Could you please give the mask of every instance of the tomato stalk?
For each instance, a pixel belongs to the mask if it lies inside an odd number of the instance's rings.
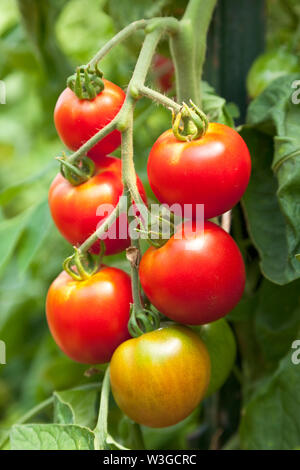
[[[216,0],[190,0],[184,15],[181,20],[178,32],[170,37],[170,46],[172,58],[175,68],[176,94],[179,102],[188,101],[190,98],[196,105],[201,106],[201,90],[200,88],[202,71],[206,48],[206,39],[208,28],[216,2]]]

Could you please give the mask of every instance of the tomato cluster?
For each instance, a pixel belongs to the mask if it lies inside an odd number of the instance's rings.
[[[150,184],[159,201],[182,208],[189,203],[193,208],[191,220],[184,220],[173,235],[159,246],[152,246],[143,254],[139,267],[140,282],[147,300],[166,318],[163,327],[134,338],[130,338],[128,327],[133,300],[130,278],[123,270],[102,265],[92,274],[77,266],[73,272],[63,272],[54,280],[47,295],[46,308],[48,324],[54,339],[63,352],[76,361],[91,364],[111,362],[110,369],[111,385],[116,402],[127,415],[138,423],[153,427],[161,427],[175,424],[189,415],[206,395],[214,393],[226,380],[235,358],[235,341],[229,326],[223,318],[238,303],[243,293],[245,282],[245,269],[241,254],[234,240],[218,224],[205,220],[201,231],[194,218],[196,204],[204,204],[204,219],[216,217],[232,208],[241,198],[249,182],[251,163],[246,144],[237,132],[222,124],[210,123],[206,132],[202,137],[189,141],[178,140],[170,129],[161,135],[152,147],[148,162],[148,175]],[[75,186],[59,173],[52,183],[49,193],[49,204],[54,222],[64,238],[77,248],[105,221],[123,193],[122,161],[108,154],[120,145],[120,132],[114,130],[95,145],[87,154],[95,161],[94,174],[86,181]],[[117,115],[124,100],[124,91],[105,79],[104,88],[94,99],[79,99],[69,87],[59,97],[54,114],[56,128],[63,142],[72,150],[76,150]],[[121,214],[103,237],[106,254],[120,253],[130,245],[126,214]],[[145,191],[141,182],[137,177],[137,187],[143,202],[147,203]],[[101,243],[99,239],[90,247],[90,252],[99,253]],[[115,226],[127,226],[125,237],[120,235]],[[109,205],[105,214],[97,210],[104,205]],[[111,230],[115,234],[114,238],[108,236]]]

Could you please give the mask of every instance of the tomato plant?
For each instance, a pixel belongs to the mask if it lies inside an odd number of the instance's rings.
[[[110,372],[112,391],[119,406],[129,417],[138,423],[153,427],[163,427],[173,425],[187,417],[196,407],[200,402],[204,395],[208,385],[210,376],[210,362],[209,355],[203,343],[196,334],[186,327],[178,326],[167,326],[122,343],[115,352],[111,361]]]
[[[215,217],[231,209],[241,198],[247,187],[250,176],[251,162],[248,149],[242,138],[235,130],[219,123],[210,123],[206,134],[201,138],[187,142],[178,141],[172,131],[168,130],[161,135],[154,144],[149,155],[147,170],[150,184],[154,193],[161,202],[170,205],[179,204],[183,212],[185,204],[204,204],[204,214],[206,219]]]
[[[106,157],[102,159],[101,166],[97,167],[95,175],[86,182],[78,186],[74,186],[59,173],[53,181],[49,193],[49,204],[53,220],[63,236],[73,245],[77,245],[82,243],[101,225],[117,204],[123,192],[123,185],[121,175],[121,160],[113,157]],[[112,226],[105,236],[104,242],[106,254],[113,254],[123,251],[130,243],[126,215],[122,214]],[[137,184],[142,198],[146,203],[146,195],[142,184],[137,176]],[[95,253],[99,252],[100,242],[99,240],[90,248]]]
[[[232,1],[219,2],[213,18],[216,0],[161,0],[157,2],[133,0],[17,1],[0,1],[0,106],[7,99],[0,131],[1,184],[9,183],[0,193],[0,271],[3,281],[0,291],[0,449],[56,449],[109,450],[110,460],[114,449],[299,449],[299,346],[300,212],[297,208],[300,176],[299,97],[299,47],[300,13],[296,0],[244,2],[243,8],[232,9]],[[55,176],[54,164],[61,170],[50,186],[49,201],[45,200],[46,184]],[[268,29],[263,52],[263,22]],[[44,158],[55,159],[42,169]],[[116,158],[108,155],[120,145]],[[43,293],[47,291],[46,308],[46,323]]]
[[[54,119],[56,128],[60,137],[67,147],[72,150],[76,150],[90,138],[110,122],[118,113],[125,99],[125,94],[122,89],[110,81],[103,79],[104,89],[93,99],[80,99],[76,95],[70,88],[66,88],[59,97],[54,112]],[[113,130],[88,151],[88,155],[96,162],[101,161],[102,157],[114,151],[121,144],[121,135],[119,131]]]
[[[245,270],[242,256],[234,240],[222,228],[211,222],[204,222],[204,233],[198,231],[192,222],[186,222],[165,245],[160,248],[150,247],[143,256],[140,265],[140,276],[141,284],[146,295],[156,308],[169,318],[180,323],[198,325],[214,321],[226,315],[239,301],[243,293],[245,282]],[[176,238],[180,230],[182,234],[182,238]]]
[[[103,266],[97,273],[81,281],[74,280],[69,274],[64,271],[54,280],[49,289],[46,302],[46,310],[48,325],[55,341],[64,353],[76,361],[88,364],[104,363],[109,361],[114,351],[118,345],[129,338],[127,326],[129,315],[130,304],[132,301],[130,279],[126,273],[116,268]],[[113,313],[113,322],[111,317]]]

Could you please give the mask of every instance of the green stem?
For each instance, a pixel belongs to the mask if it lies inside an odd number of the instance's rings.
[[[109,405],[110,383],[110,370],[108,365],[105,373],[104,378],[102,385],[101,395],[100,400],[100,406],[97,424],[95,430],[94,428],[95,440],[94,445],[96,450],[103,450],[108,449],[107,436],[108,438],[107,422]]]
[[[87,238],[79,248],[79,252],[83,253],[89,250],[94,243],[101,238],[101,237],[109,228],[116,220],[120,214],[124,212],[124,208],[121,205],[120,201],[103,223],[89,238]],[[123,201],[123,199],[124,193],[119,200]]]
[[[139,93],[143,96],[152,100],[162,105],[167,108],[171,109],[177,113],[181,110],[181,105],[177,103],[176,102],[165,95],[162,94],[157,91],[145,86],[143,86],[139,88]]]
[[[185,13],[180,23],[179,29],[177,33],[170,37],[170,48],[175,68],[176,88],[177,98],[178,102],[188,102],[190,98],[196,105],[201,106],[201,91],[200,87],[202,70],[206,47],[206,40],[207,32],[216,0],[190,0]]]
[[[145,28],[149,22],[144,19],[141,19],[130,24],[116,34],[111,40],[106,43],[88,63],[89,66],[93,67],[109,53],[111,49],[125,40],[138,30]]]
[[[100,61],[109,53],[112,48],[124,41],[138,30],[145,29],[150,32],[156,28],[162,28],[170,34],[177,30],[178,24],[178,20],[172,17],[159,17],[148,20],[142,19],[134,22],[128,25],[120,31],[109,41],[103,46],[91,60],[87,65],[94,67]]]

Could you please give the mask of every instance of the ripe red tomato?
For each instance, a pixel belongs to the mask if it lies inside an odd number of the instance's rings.
[[[245,191],[250,178],[251,162],[249,151],[242,137],[234,130],[227,126],[217,123],[210,123],[207,132],[202,138],[189,142],[178,141],[173,134],[172,130],[168,130],[159,137],[151,149],[148,162],[148,176],[150,185],[154,193],[160,202],[170,205],[177,203],[183,208],[184,204],[204,204],[204,217],[208,219],[219,215],[231,209],[240,199]]]
[[[185,324],[196,325],[212,322],[226,315],[239,301],[243,293],[245,282],[245,270],[243,260],[240,252],[232,237],[216,224],[209,222],[204,222],[204,235],[194,230],[195,225],[190,221],[184,225],[182,239],[171,238],[165,245],[158,249],[150,247],[143,256],[140,265],[140,281],[146,295],[154,306],[162,313],[172,320]]]
[[[61,139],[70,150],[76,150],[97,132],[104,127],[116,116],[123,104],[125,97],[124,91],[119,87],[110,81],[103,79],[104,85],[104,89],[92,100],[85,99],[81,100],[76,95],[70,88],[66,88],[59,97],[54,112],[54,120],[57,131]],[[118,130],[114,130],[95,145],[87,154],[91,158],[96,162],[100,160],[104,156],[114,151],[121,144],[121,135]]]
[[[77,362],[92,364],[108,362],[117,346],[130,337],[128,331],[127,326],[129,319],[130,305],[132,301],[130,276],[119,269],[103,266],[98,272],[86,280],[80,281],[73,280],[64,270],[54,281],[49,288],[46,303],[46,314],[49,327],[54,339],[63,352]]]
[[[210,379],[210,359],[206,347],[197,334],[186,327],[180,326],[167,326],[122,343],[116,350],[111,360],[110,373],[112,391],[117,404],[125,414],[138,423],[148,426],[158,428],[173,425],[187,417],[197,406],[204,396]]]
[[[49,205],[54,222],[61,233],[72,245],[77,245],[83,243],[96,229],[106,218],[118,202],[122,194],[123,188],[121,176],[121,160],[114,157],[106,157],[102,159],[101,167],[97,168],[95,175],[85,182],[77,186],[74,186],[60,174],[56,176],[51,185],[49,193]],[[105,238],[106,254],[114,254],[122,251],[128,247],[130,243],[128,232],[128,226],[125,214],[122,214],[112,226],[107,233],[112,237],[116,232],[116,237],[112,238]],[[137,184],[142,198],[146,203],[146,196],[145,191],[141,182],[138,177]],[[111,209],[100,214],[99,209],[102,204],[107,204],[111,205]],[[91,251],[97,253],[101,242],[97,241],[93,246]],[[124,226],[125,236],[120,233]]]
[[[174,73],[174,67],[173,63],[171,59],[160,54],[155,54],[153,61],[153,66],[156,80],[160,89],[165,92],[171,91],[173,85]]]

